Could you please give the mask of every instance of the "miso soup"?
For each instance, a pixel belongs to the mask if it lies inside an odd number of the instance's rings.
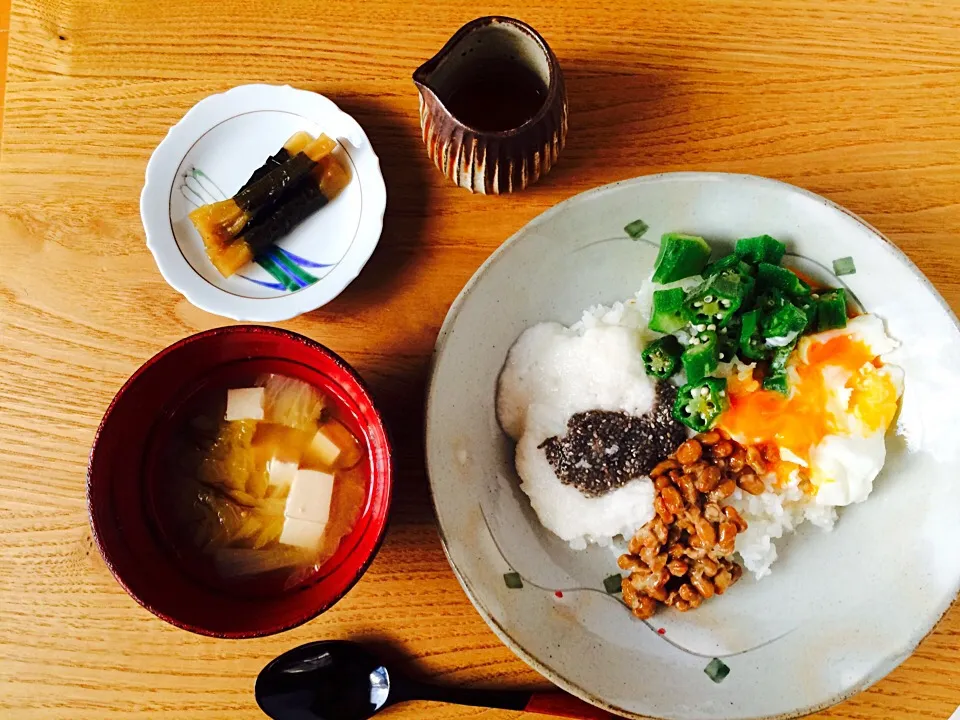
[[[276,374],[262,375],[246,386],[203,390],[178,410],[166,457],[165,486],[153,489],[155,510],[160,529],[188,571],[214,583],[257,593],[288,589],[311,580],[334,555],[361,517],[367,494],[369,464],[363,440],[349,428],[334,399],[303,380]]]

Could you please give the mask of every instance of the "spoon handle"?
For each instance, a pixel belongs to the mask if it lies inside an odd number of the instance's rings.
[[[584,701],[568,693],[559,691],[530,692],[528,702],[523,709],[528,712],[559,717],[572,718],[576,720],[618,720],[618,716]]]
[[[477,689],[428,685],[419,685],[415,696],[419,699],[430,700],[469,706],[517,710],[578,720],[616,720],[616,716],[563,691],[526,691]]]

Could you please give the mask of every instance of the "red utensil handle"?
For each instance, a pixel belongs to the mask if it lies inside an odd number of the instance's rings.
[[[553,691],[533,692],[524,710],[528,712],[559,717],[572,718],[576,720],[618,720],[619,717],[565,692]]]

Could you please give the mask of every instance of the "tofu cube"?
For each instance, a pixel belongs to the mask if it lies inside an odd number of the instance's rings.
[[[265,391],[263,387],[252,388],[230,389],[227,393],[227,403],[225,417],[226,421],[249,420],[264,420],[264,407]]]
[[[321,530],[328,522],[334,481],[334,476],[320,471],[299,469],[296,474],[291,485],[284,512],[285,517],[321,524]]]
[[[271,458],[266,465],[269,486],[284,489],[290,487],[298,471],[298,465],[294,462],[287,462],[281,461],[276,458]]]
[[[326,526],[319,523],[287,517],[284,521],[283,528],[279,540],[281,544],[299,547],[310,550],[318,550]]]
[[[307,458],[311,461],[327,467],[332,467],[341,453],[340,447],[325,433],[324,429],[320,428],[315,434],[307,450],[306,454]]]

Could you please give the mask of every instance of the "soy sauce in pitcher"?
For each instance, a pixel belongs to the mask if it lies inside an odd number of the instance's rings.
[[[443,98],[447,110],[461,123],[481,132],[501,132],[519,127],[535,116],[542,107],[546,97],[547,89],[540,77],[525,65],[507,60],[491,60],[475,65],[466,71],[448,98]]]
[[[566,142],[568,112],[565,86],[558,60],[542,37],[526,23],[504,16],[488,16],[471,21],[458,30],[438,53],[421,65],[412,75],[420,96],[420,122],[427,153],[444,175],[462,188],[485,194],[505,194],[521,190],[551,170]]]

